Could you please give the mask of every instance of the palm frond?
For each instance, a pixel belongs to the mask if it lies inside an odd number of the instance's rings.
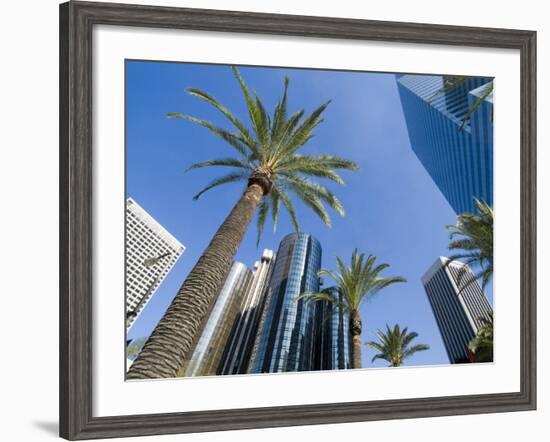
[[[195,88],[188,88],[187,93],[192,96],[196,97],[212,105],[224,115],[233,125],[240,133],[244,140],[247,145],[252,149],[254,148],[254,141],[252,136],[245,124],[244,124],[224,106],[220,103],[213,97],[207,93],[199,89]]]
[[[331,220],[325,208],[322,203],[318,193],[314,191],[309,187],[303,185],[295,180],[284,180],[282,182],[287,190],[291,191],[308,207],[328,226],[331,227]]]
[[[230,145],[236,149],[239,154],[240,154],[246,159],[249,155],[248,149],[251,149],[244,137],[242,135],[231,132],[216,126],[210,122],[187,115],[172,112],[165,115],[169,118],[178,118],[190,121],[206,128],[215,135],[221,138]]]
[[[269,209],[269,205],[266,199],[264,197],[260,203],[258,210],[257,225],[257,239],[256,244],[258,247],[261,237],[262,233],[264,229],[265,223],[268,213]]]
[[[303,179],[295,176],[293,177],[285,177],[281,181],[292,188],[296,194],[303,193],[311,195],[327,204],[341,216],[345,215],[344,207],[337,197],[329,190],[324,186],[309,180]]]
[[[407,282],[406,278],[399,276],[393,276],[395,277],[381,278],[377,279],[375,283],[373,284],[372,293],[374,294],[380,291],[385,288],[396,283],[402,283]]]
[[[446,267],[456,260],[460,260],[469,266],[471,265],[480,270],[474,271],[476,280],[482,278],[482,286],[483,288],[488,284],[492,277],[493,269],[493,231],[494,217],[492,208],[486,202],[476,199],[474,200],[478,214],[464,213],[458,216],[455,225],[446,226],[451,230],[449,248],[451,250],[461,250],[462,252],[453,254],[445,264]],[[467,285],[473,284],[471,277]]]
[[[304,292],[299,295],[296,299],[296,301],[301,300],[310,301],[312,302],[325,301],[337,304],[338,300],[332,295],[328,293],[322,292]]]
[[[271,138],[273,143],[278,143],[284,135],[285,131],[284,131],[287,115],[287,97],[288,91],[289,81],[288,77],[285,77],[284,84],[284,90],[282,98],[278,103],[276,107],[274,112],[274,116],[271,127]]]
[[[186,172],[195,169],[212,166],[218,166],[233,167],[238,168],[247,169],[251,170],[251,166],[248,164],[241,161],[237,159],[231,158],[223,158],[201,162],[195,163],[190,166],[185,170]]]
[[[216,187],[221,185],[238,181],[246,180],[248,178],[248,174],[244,173],[232,173],[220,178],[214,180],[208,185],[195,195],[193,196],[193,200],[198,200],[202,194]]]
[[[417,352],[421,351],[425,351],[430,349],[429,345],[423,344],[418,344],[414,346],[409,348],[402,353],[405,358]]]
[[[443,87],[437,90],[435,94],[426,101],[429,103],[431,103],[436,99],[448,91],[464,83],[469,77],[463,76],[453,76],[453,77],[445,79]]]
[[[458,249],[471,250],[475,250],[479,247],[478,246],[474,240],[470,239],[466,239],[462,238],[464,239],[455,240],[450,242],[448,246],[450,250]],[[452,233],[456,233],[458,232],[454,232]]]
[[[247,107],[250,119],[257,136],[259,137],[259,141],[263,143],[263,138],[264,130],[263,126],[265,121],[262,117],[262,111],[258,108],[255,100],[250,93],[247,86],[239,72],[237,68],[233,66],[232,70],[234,74],[237,79],[246,102]],[[262,155],[257,158],[262,160]]]
[[[283,189],[278,186],[274,185],[274,188],[279,195],[280,199],[285,207],[290,217],[296,233],[299,233],[300,230],[298,221],[294,207],[292,202],[287,192]]]
[[[274,187],[270,193],[271,204],[271,208],[273,227],[274,233],[276,230],[277,225],[278,221],[278,217],[280,204],[281,197],[280,199],[280,195],[278,192],[278,188]]]
[[[313,111],[293,132],[282,154],[286,156],[293,153],[310,140],[313,135],[313,130],[322,120],[320,117],[332,100],[329,100]]]

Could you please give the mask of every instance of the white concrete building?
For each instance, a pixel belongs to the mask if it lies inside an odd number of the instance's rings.
[[[185,247],[138,204],[132,198],[128,198],[126,204],[126,319],[127,329],[130,328],[185,249]]]

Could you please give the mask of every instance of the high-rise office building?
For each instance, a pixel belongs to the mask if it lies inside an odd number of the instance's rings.
[[[255,340],[261,313],[263,309],[267,285],[270,279],[275,259],[275,253],[271,250],[265,249],[262,254],[261,259],[254,264],[254,268],[252,280],[242,301],[241,307],[233,326],[231,336],[225,348],[221,363],[218,369],[218,374],[242,374],[247,372],[253,345]]]
[[[464,83],[442,92],[447,77],[428,75],[397,75],[397,84],[412,149],[452,208],[458,214],[468,211],[475,213],[474,197],[483,200],[492,206],[493,198],[493,131],[492,118],[493,110],[492,93],[484,100],[478,110],[473,113],[470,120],[462,126],[466,115],[474,102],[484,91],[491,79],[476,77],[468,78]]]
[[[185,366],[185,376],[216,375],[235,320],[240,308],[242,299],[246,293],[252,279],[252,272],[243,264],[235,261],[205,321],[199,338]]]
[[[466,264],[456,261],[446,264],[450,259],[440,256],[421,279],[424,286],[430,303],[446,350],[451,363],[467,362],[469,357],[467,349],[468,345],[475,336],[482,323],[482,318],[487,319],[492,312],[492,308],[478,283],[466,284],[474,275]]]
[[[149,214],[130,197],[126,201],[126,313],[127,317],[126,322],[128,329],[133,324],[143,309],[186,248]]]
[[[333,303],[325,301],[317,302],[317,315],[319,327],[318,335],[320,339],[317,346],[318,358],[317,362],[319,369],[324,370],[347,369],[351,369],[351,348],[350,319],[349,314]]]
[[[251,357],[248,372],[253,373],[300,371],[317,369],[315,361],[318,341],[315,312],[318,308],[316,303],[296,299],[303,292],[319,290],[319,278],[317,274],[321,264],[321,245],[312,235],[292,233],[283,239],[277,252],[277,257],[265,297],[265,303]]]

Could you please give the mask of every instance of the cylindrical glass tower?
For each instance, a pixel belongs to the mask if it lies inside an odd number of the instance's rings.
[[[315,303],[296,300],[301,293],[311,291],[316,293],[319,289],[318,271],[321,265],[321,246],[318,240],[308,234],[294,233],[287,236],[281,241],[271,279],[267,290],[265,304],[253,349],[248,373],[258,373],[300,371],[319,369],[315,361],[318,332],[315,314],[317,308]]]

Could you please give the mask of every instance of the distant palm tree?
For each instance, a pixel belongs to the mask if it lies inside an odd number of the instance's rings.
[[[323,269],[319,272],[319,276],[328,276],[336,282],[335,286],[329,287],[317,293],[307,292],[300,295],[298,299],[304,298],[313,301],[327,301],[333,303],[344,312],[350,314],[350,333],[352,337],[352,368],[362,368],[361,351],[361,343],[362,321],[360,315],[360,309],[363,302],[371,298],[381,290],[395,283],[407,281],[402,277],[398,276],[384,278],[380,274],[383,270],[389,267],[389,263],[376,265],[376,257],[372,255],[365,258],[365,253],[359,254],[356,248],[352,254],[350,266],[345,266],[339,257],[336,258],[338,271],[327,270]]]
[[[408,345],[419,335],[415,332],[408,333],[408,329],[406,326],[402,331],[397,323],[392,330],[387,324],[385,332],[377,330],[378,342],[372,341],[364,343],[380,352],[372,358],[372,363],[377,359],[383,359],[389,362],[391,367],[397,367],[403,364],[404,360],[417,352],[427,350],[431,347],[425,344],[417,344],[413,346]]]
[[[335,170],[357,170],[358,166],[352,161],[331,155],[304,155],[297,152],[312,138],[314,129],[322,122],[322,115],[330,102],[324,103],[305,118],[303,110],[287,116],[287,93],[289,81],[285,78],[283,96],[274,109],[273,115],[269,116],[258,96],[251,94],[237,69],[232,68],[245,99],[252,128],[246,125],[213,97],[203,91],[193,88],[188,90],[189,94],[206,102],[223,114],[232,125],[232,130],[223,129],[210,122],[179,113],[168,113],[169,117],[187,120],[204,127],[227,143],[236,152],[234,157],[216,159],[194,164],[187,170],[208,167],[229,167],[235,170],[215,180],[194,196],[197,200],[203,193],[220,185],[237,182],[247,183],[244,192],[209,244],[188,276],[129,371],[128,379],[137,379],[175,377],[181,367],[213,300],[219,291],[231,267],[235,254],[254,215],[258,209],[258,242],[263,229],[270,210],[276,226],[281,203],[289,214],[296,231],[300,229],[290,194],[294,195],[317,214],[325,224],[330,225],[330,219],[324,204],[328,205],[338,213],[344,215],[343,205],[329,189],[310,178],[324,178],[340,184],[345,183]]]
[[[492,311],[487,318],[480,318],[482,325],[478,330],[474,339],[469,343],[469,348],[474,355],[474,362],[493,362],[493,325],[494,321]]]
[[[447,226],[447,228],[452,230],[450,237],[451,241],[448,246],[450,250],[462,250],[462,252],[452,255],[446,263],[447,265],[456,260],[460,260],[464,259],[467,265],[477,267],[477,271],[462,285],[463,289],[477,280],[481,278],[483,290],[491,279],[493,274],[493,221],[494,217],[492,208],[486,202],[475,199],[476,208],[479,214],[463,213],[457,217],[456,225]],[[459,281],[466,276],[467,267],[462,267],[459,271]]]

